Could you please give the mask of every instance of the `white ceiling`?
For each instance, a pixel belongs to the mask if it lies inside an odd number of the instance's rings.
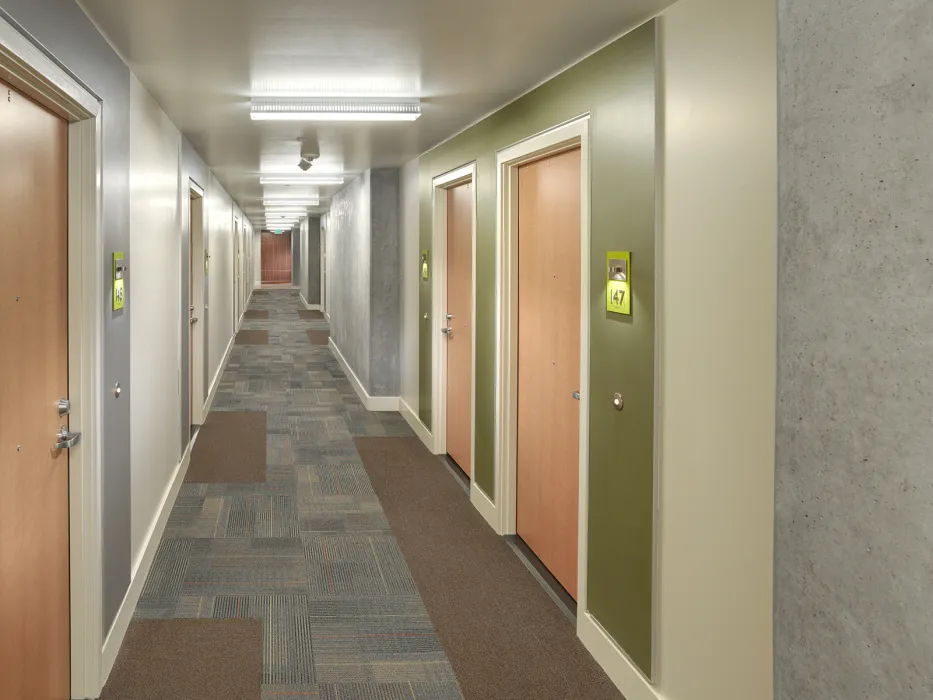
[[[355,174],[370,167],[397,166],[414,158],[670,4],[670,0],[80,0],[83,6],[181,131],[186,135],[245,213],[257,221],[264,189],[259,183],[260,169],[299,174],[300,137],[318,146],[321,155],[310,172]],[[378,88],[423,99],[422,117],[414,122],[329,124],[293,122],[253,122],[249,116],[249,95],[332,86]],[[319,187],[321,197],[331,197],[341,186]],[[296,187],[277,191],[297,194]]]

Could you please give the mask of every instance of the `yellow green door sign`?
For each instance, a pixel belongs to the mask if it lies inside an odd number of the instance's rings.
[[[116,251],[113,255],[113,301],[112,306],[113,310],[119,310],[124,308],[125,298],[124,276],[125,274],[124,254]]]
[[[609,251],[607,255],[607,311],[625,315],[631,315],[631,253],[627,251]]]
[[[421,250],[421,280],[429,280],[429,273],[428,260],[429,250]]]

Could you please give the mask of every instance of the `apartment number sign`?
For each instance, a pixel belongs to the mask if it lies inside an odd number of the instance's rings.
[[[607,255],[607,312],[625,315],[631,315],[631,251],[609,251]]]

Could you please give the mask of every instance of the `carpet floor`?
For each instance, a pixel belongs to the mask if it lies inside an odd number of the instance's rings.
[[[310,343],[313,345],[327,346],[329,343],[329,332],[320,330],[308,330],[307,335]]]
[[[212,411],[200,429],[192,451],[191,461],[184,481],[188,483],[263,483],[266,479],[267,417],[265,411]]]
[[[255,700],[259,697],[262,675],[262,626],[259,620],[232,619],[228,620],[135,620],[130,624],[119,655],[100,700],[213,700],[218,697],[227,700]]]
[[[221,482],[181,484],[132,621],[190,619],[195,628],[223,620],[258,622],[261,629],[261,685],[247,685],[252,700],[462,700],[458,682],[356,450],[354,437],[413,435],[400,414],[367,412],[328,346],[310,345],[306,330],[327,331],[327,322],[301,320],[298,290],[282,289],[254,296],[250,308],[269,311],[269,319],[245,319],[243,333],[260,331],[268,336],[268,345],[235,345],[218,385],[211,416],[221,412],[253,412],[266,417],[265,483],[236,483],[221,474],[237,451],[231,446],[217,462]],[[122,671],[108,682],[107,699],[140,700],[242,700],[218,682],[208,695],[199,695],[208,684],[187,674],[176,678],[124,660],[153,654],[155,664],[164,652],[152,634],[125,643],[117,663]],[[225,668],[216,657],[228,642],[222,638],[183,648],[190,668]],[[150,695],[136,696],[125,690],[145,686]],[[236,635],[230,634],[230,644],[239,649]]]
[[[438,459],[427,450],[417,437],[356,438],[357,449],[459,680],[465,700],[620,700],[622,696],[579,641],[571,624],[503,539],[496,535],[470,503],[468,496]]]
[[[298,313],[300,318],[304,320],[324,320],[325,318],[322,311],[314,310],[299,310]]]
[[[248,330],[244,329],[239,331],[236,335],[235,340],[235,345],[269,345],[269,334],[268,330]]]
[[[259,310],[251,309],[246,311],[245,310],[244,318],[247,319],[264,319],[264,320],[269,318],[269,310]]]

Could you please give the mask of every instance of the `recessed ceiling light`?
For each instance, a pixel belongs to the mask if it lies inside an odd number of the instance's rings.
[[[339,185],[344,183],[344,178],[332,176],[309,176],[305,177],[295,176],[265,176],[260,178],[260,185]]]
[[[421,114],[420,100],[391,100],[376,98],[345,99],[337,98],[253,98],[250,115],[252,120],[325,121],[413,121],[419,118]]]

